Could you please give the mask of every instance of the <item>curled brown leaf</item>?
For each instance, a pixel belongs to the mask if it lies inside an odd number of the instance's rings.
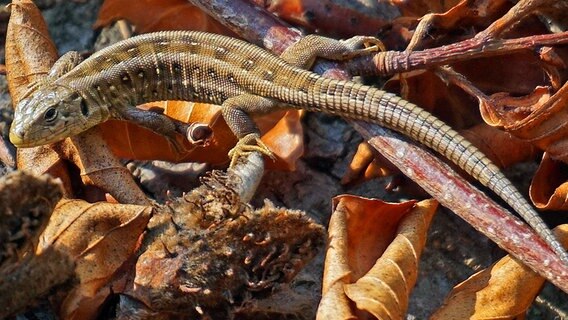
[[[530,196],[532,201],[539,209],[548,210],[564,210],[568,209],[568,178],[566,164],[560,161],[553,160],[548,153],[545,153],[541,162],[532,180],[530,188]]]
[[[371,315],[383,319],[402,319],[408,305],[409,294],[416,280],[419,257],[425,242],[427,229],[438,204],[432,200],[419,202],[411,201],[398,204],[391,204],[376,200],[347,196],[335,198],[336,208],[330,221],[329,234],[330,241],[326,258],[321,302],[318,311],[318,319],[325,319],[332,317],[365,319]],[[352,307],[351,301],[355,303],[357,308]]]

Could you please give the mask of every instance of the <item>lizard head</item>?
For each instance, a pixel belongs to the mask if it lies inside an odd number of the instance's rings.
[[[100,114],[92,114],[91,109],[85,99],[74,90],[70,88],[53,83],[47,85],[39,86],[39,88],[22,99],[17,105],[12,125],[10,131],[10,141],[17,147],[32,147],[56,142],[65,138],[82,132],[88,129],[99,121],[93,121],[93,116],[99,118]]]

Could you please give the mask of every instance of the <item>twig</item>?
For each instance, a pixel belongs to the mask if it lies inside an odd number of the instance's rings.
[[[353,74],[365,76],[372,76],[376,75],[383,76],[420,69],[428,68],[463,61],[484,57],[489,57],[509,54],[525,50],[537,49],[538,47],[568,44],[568,32],[551,34],[538,35],[514,39],[487,39],[483,37],[476,37],[452,44],[430,49],[426,49],[419,51],[393,51],[381,52],[372,57],[360,57],[345,63],[345,67]]]

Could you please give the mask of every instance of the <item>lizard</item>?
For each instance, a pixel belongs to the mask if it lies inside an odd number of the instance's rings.
[[[281,108],[295,108],[326,113],[377,124],[395,130],[442,155],[494,192],[514,209],[554,251],[564,263],[568,264],[568,255],[535,210],[499,169],[480,151],[456,131],[427,111],[391,93],[355,82],[326,78],[307,70],[317,57],[335,60],[341,60],[368,53],[376,48],[379,43],[376,38],[359,36],[346,40],[338,40],[315,35],[308,35],[278,56],[256,45],[231,37],[194,31],[162,31],[135,36],[100,50],[83,61],[73,52],[63,55],[54,65],[45,79],[31,88],[18,104],[10,132],[10,140],[17,147],[31,147],[55,142],[80,133],[111,118],[130,120],[166,136],[188,129],[164,115],[139,109],[134,106],[144,103],[163,100],[179,100],[210,103],[221,105],[223,117],[239,141],[228,155],[233,159],[246,152],[258,151],[271,156],[270,150],[260,141],[260,134],[250,114],[266,113]],[[370,43],[376,46],[362,47]]]

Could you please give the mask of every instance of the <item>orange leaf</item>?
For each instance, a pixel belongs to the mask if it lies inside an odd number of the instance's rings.
[[[345,285],[345,294],[356,303],[358,309],[370,313],[379,318],[386,314],[390,315],[390,319],[402,319],[408,307],[409,297],[418,275],[418,265],[421,253],[426,241],[426,236],[430,222],[437,208],[437,202],[433,200],[426,200],[418,203],[403,219],[398,226],[396,237],[377,261],[369,272],[354,283]]]
[[[111,120],[101,125],[103,136],[113,151],[118,157],[142,160],[156,159],[175,162],[206,162],[213,165],[220,165],[228,162],[227,153],[236,144],[237,139],[225,122],[221,114],[221,107],[215,105],[182,101],[162,101],[145,104],[137,107],[144,109],[163,109],[164,114],[177,120],[188,123],[202,123],[208,125],[213,131],[213,135],[204,146],[193,145],[185,140],[184,146],[186,147],[182,154],[173,149],[165,138],[146,129],[127,122]],[[254,118],[262,134],[262,139],[275,154],[276,161],[267,161],[267,168],[286,170],[294,170],[296,162],[303,153],[303,130],[300,119],[303,113],[301,110],[290,110],[275,112]]]
[[[296,167],[296,161],[303,155],[304,149],[304,137],[303,128],[300,119],[304,112],[300,110],[287,110],[289,111],[274,112],[270,114],[255,118],[255,122],[259,125],[262,135],[261,139],[275,155],[277,161],[268,161],[266,167],[269,169],[288,170],[293,171]]]
[[[137,106],[142,109],[162,109],[164,114],[177,120],[187,123],[202,123],[208,125],[213,131],[213,135],[204,146],[193,145],[184,137],[180,136],[179,142],[186,148],[181,153],[174,149],[166,138],[147,129],[128,122],[113,120],[101,124],[102,135],[113,151],[118,157],[142,160],[160,160],[176,162],[206,162],[216,166],[228,162],[227,153],[238,141],[221,117],[220,107],[215,105],[180,101],[160,101]]]
[[[380,177],[385,177],[391,175],[393,171],[397,170],[390,162],[383,157],[373,148],[366,142],[362,142],[358,146],[357,150],[351,161],[347,170],[341,181],[342,184],[348,184],[360,181],[361,180],[368,180]]]
[[[194,6],[184,0],[138,0],[135,6],[128,0],[106,0],[101,7],[98,18],[94,25],[96,29],[110,24],[120,19],[124,19],[136,26],[137,32],[142,33],[165,30],[198,30],[230,35],[232,34],[226,28]]]
[[[455,287],[447,297],[443,305],[431,318],[436,320],[451,319],[512,319],[523,318],[528,308],[532,303],[539,292],[544,282],[543,278],[521,263],[509,256],[506,256],[488,268],[477,273]],[[568,247],[568,223],[554,228],[557,237],[564,247]]]
[[[7,79],[14,107],[28,90],[31,85],[43,79],[57,59],[57,51],[49,35],[46,24],[38,8],[29,0],[16,0],[11,3],[11,12],[6,39],[6,66],[8,70]],[[72,194],[70,179],[67,167],[59,155],[48,145],[35,148],[17,149],[17,167],[21,170],[27,170],[38,175],[48,173],[63,180],[66,195]]]

